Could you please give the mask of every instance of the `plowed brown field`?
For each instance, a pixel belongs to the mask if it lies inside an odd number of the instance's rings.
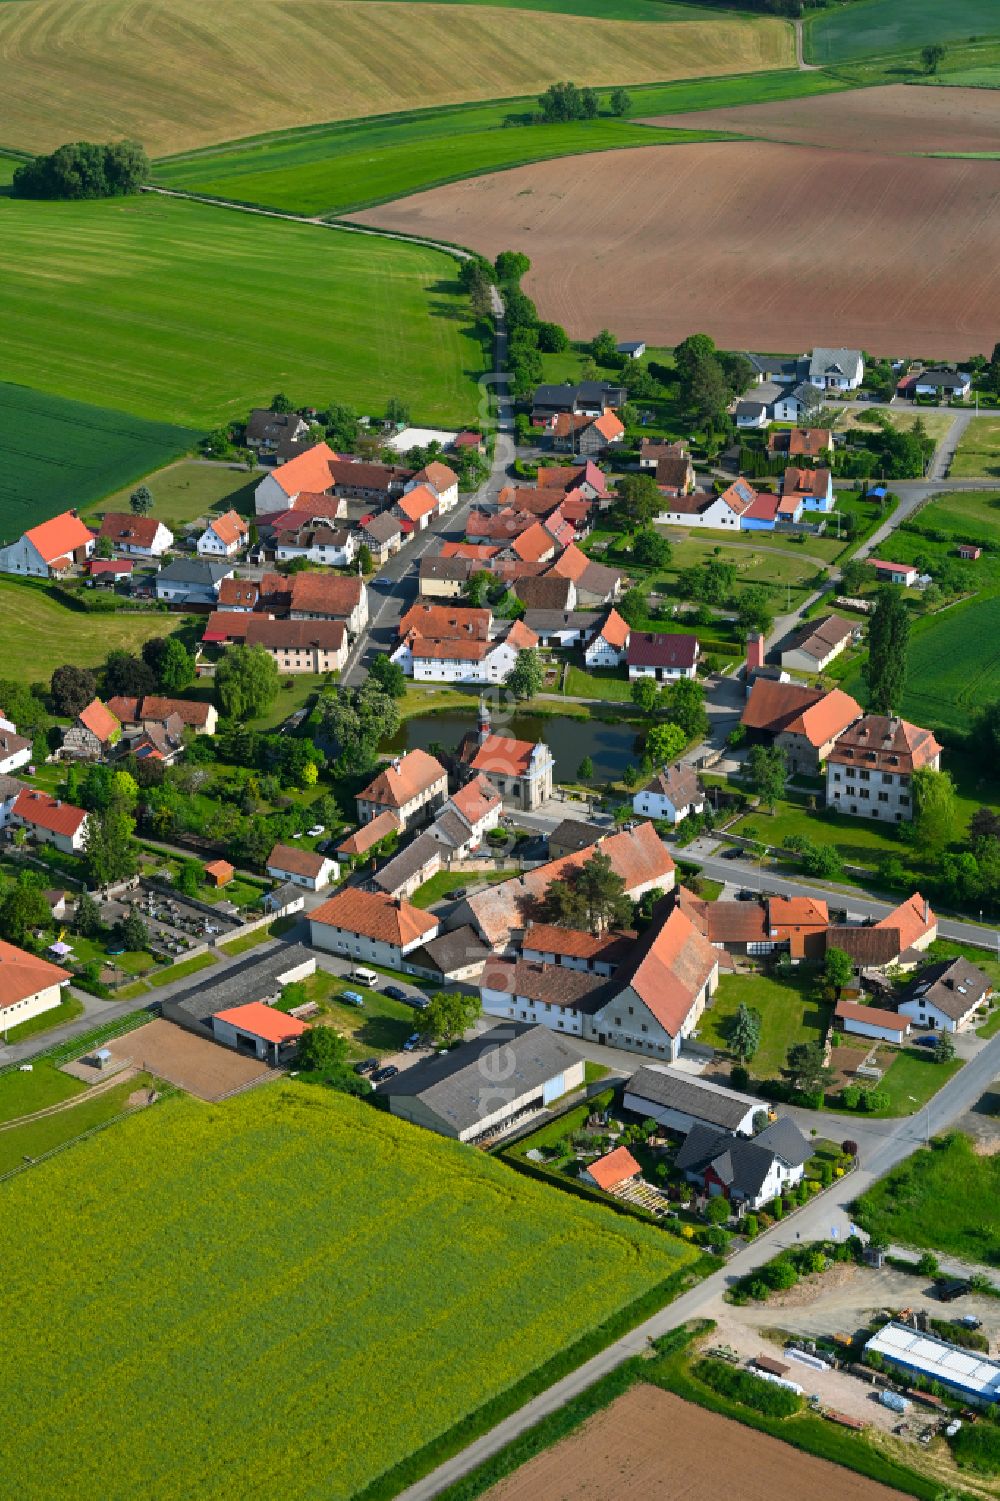
[[[694,331],[705,331],[724,347],[798,351],[817,345],[859,347],[877,355],[958,358],[992,350],[1000,317],[1000,162],[951,160],[859,153],[759,142],[725,142],[631,149],[552,161],[453,184],[355,215],[359,221],[467,244],[491,256],[511,245],[527,253],[534,264],[524,284],[544,318],[557,320],[576,338],[591,338],[603,325],[653,344],[671,345]]]
[[[586,1423],[578,1432],[536,1458],[487,1493],[486,1501],[716,1501],[725,1496],[744,1501],[773,1501],[780,1496],[805,1501],[904,1501],[903,1495],[832,1463],[797,1451],[778,1440],[693,1405],[656,1387],[638,1385]]]
[[[1000,152],[1000,90],[893,85],[851,92],[738,107],[712,109],[692,114],[662,116],[644,122],[656,126],[683,126],[725,131],[778,141],[883,153]]]

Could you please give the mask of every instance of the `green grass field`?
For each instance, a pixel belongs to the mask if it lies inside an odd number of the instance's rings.
[[[882,1112],[864,1113],[878,1117],[910,1116],[919,1111],[958,1070],[962,1065],[962,1059],[951,1059],[947,1064],[937,1063],[929,1049],[911,1048],[899,1053],[890,1065],[876,1088],[889,1096],[889,1106]],[[835,1101],[834,1108],[843,1108]]]
[[[29,1020],[7,1029],[6,1035],[8,1043],[13,1044],[21,1042],[74,1020],[84,1013],[84,1004],[76,997],[67,993],[58,1005]]]
[[[890,55],[920,50],[927,43],[955,43],[1000,34],[1000,15],[994,0],[953,0],[945,6],[938,0],[866,0],[866,3],[854,4],[815,14],[806,21],[805,48],[808,60],[825,67],[881,54]]]
[[[950,71],[937,75],[928,81],[939,86],[957,87],[1000,88],[1000,66],[981,66]]]
[[[966,541],[993,544],[1000,548],[1000,492],[954,492],[935,499],[920,509],[914,518],[917,524],[944,532],[957,542]],[[970,586],[974,587],[977,580],[994,566],[991,558],[979,559],[975,568],[969,570]],[[903,530],[899,540],[914,546],[927,547],[927,539],[915,537]],[[1000,582],[991,573],[990,582]],[[998,439],[1000,439],[1000,424],[998,424]]]
[[[31,1073],[22,1073],[17,1067],[0,1075],[0,1124],[5,1123],[50,1107],[83,1092],[86,1087],[82,1082],[59,1070],[47,1059],[34,1059]]]
[[[1000,476],[1000,417],[977,417],[972,420],[960,442],[949,471],[951,477],[965,477]],[[968,495],[967,500],[982,504],[982,497]],[[998,507],[997,516],[1000,523],[1000,497],[992,497]],[[960,498],[954,495],[953,501]]]
[[[0,239],[4,245],[0,286],[0,347],[6,367],[40,389],[81,400],[106,401],[131,412],[203,428],[240,416],[283,389],[294,403],[344,401],[365,412],[380,413],[393,393],[406,397],[415,420],[460,423],[473,420],[478,409],[476,380],[484,361],[467,302],[458,292],[453,258],[426,248],[145,195],[141,199],[77,203],[42,203],[0,199]]]
[[[82,509],[194,446],[198,432],[147,420],[118,411],[70,400],[18,385],[2,384],[0,388],[0,447],[5,459],[0,485],[0,534],[6,539],[72,505]],[[18,369],[18,362],[8,361],[8,370]]]
[[[22,162],[23,158],[17,158],[0,154],[0,188],[7,187],[11,183],[15,169]]]
[[[931,1249],[989,1266],[1000,1266],[1000,1223],[994,1211],[1000,1196],[1000,1156],[977,1156],[967,1138],[955,1132],[927,1150],[920,1150],[874,1185],[858,1202],[855,1215],[862,1228],[908,1245]]]
[[[189,459],[145,475],[143,480],[154,496],[154,514],[174,530],[193,522],[200,517],[233,509],[248,517],[254,516],[254,491],[262,476],[258,472],[249,477],[246,468]],[[135,486],[129,485],[101,502],[84,508],[85,513],[127,510],[130,491]]]
[[[762,1079],[776,1077],[785,1064],[788,1048],[800,1042],[812,1042],[821,1038],[828,1022],[828,1008],[823,1008],[811,993],[811,987],[807,980],[789,980],[762,975],[738,976],[723,974],[720,978],[718,989],[710,1010],[705,1011],[696,1034],[701,1042],[726,1050],[729,1025],[741,1002],[758,1010],[762,1019],[760,1046],[749,1067],[753,1076]]]
[[[564,692],[571,697],[598,699],[610,702],[631,703],[631,684],[623,674],[624,670],[588,670],[572,664],[566,673]]]
[[[790,801],[778,801],[773,816],[762,810],[749,813],[734,826],[733,832],[748,838],[748,830],[755,829],[757,838],[772,847],[781,848],[785,839],[793,835],[803,835],[820,845],[834,845],[846,863],[870,867],[884,854],[902,855],[905,859],[911,852],[909,845],[904,847],[895,826],[860,818],[854,818],[820,808],[814,811]]]
[[[558,125],[503,125],[509,115],[525,115],[538,107],[533,97],[486,104],[414,111],[275,133],[163,160],[154,169],[155,180],[169,186],[302,213],[335,216],[465,177],[549,158],[636,145],[660,145],[687,140],[719,138],[698,128],[697,111],[711,107],[808,95],[843,86],[822,75],[780,70],[773,73],[674,84],[648,85],[630,89],[633,118],[618,120],[605,116],[593,121]],[[693,111],[690,131],[661,129],[639,123],[640,117],[681,110]],[[602,105],[607,108],[607,91],[601,91]]]
[[[694,1261],[692,1249],[665,1233],[530,1181],[494,1160],[333,1092],[285,1082],[212,1107],[180,1096],[167,1100],[13,1181],[5,1190],[0,1236],[7,1295],[19,1316],[9,1327],[0,1394],[7,1420],[6,1484],[21,1495],[99,1494],[110,1501],[130,1501],[143,1490],[163,1497],[232,1495],[236,1474],[240,1493],[337,1501],[350,1496],[627,1305]],[[72,1266],[43,1250],[72,1238]],[[83,1320],[99,1326],[100,1338],[82,1338]],[[81,1337],[53,1338],[56,1328]]]
[[[137,650],[150,637],[172,634],[180,619],[159,613],[89,614],[73,610],[47,595],[42,589],[0,577],[0,657],[10,674],[28,682],[48,681],[54,668],[67,662],[87,668],[101,664],[109,651],[115,649]],[[31,642],[31,651],[25,649],[25,642]]]

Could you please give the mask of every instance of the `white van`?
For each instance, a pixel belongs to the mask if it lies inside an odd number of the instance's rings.
[[[363,984],[369,988],[373,988],[377,985],[378,977],[377,973],[373,969],[362,967],[356,967],[351,972],[350,978]]]

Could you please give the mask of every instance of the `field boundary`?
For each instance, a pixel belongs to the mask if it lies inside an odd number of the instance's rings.
[[[136,1114],[180,1093],[179,1088],[157,1080],[158,1087],[154,1098],[132,1106],[105,1121],[99,1123],[49,1149],[38,1156],[30,1158],[0,1176],[0,1185],[46,1162],[63,1152]],[[90,1099],[90,1094],[74,1098],[73,1104],[79,1099]],[[117,1076],[107,1084],[122,1082]]]

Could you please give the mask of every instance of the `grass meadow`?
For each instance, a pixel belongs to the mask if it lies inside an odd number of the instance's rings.
[[[48,0],[47,5],[0,5],[0,57],[5,61],[4,140],[9,149],[46,150],[66,140],[136,136],[153,157],[303,124],[439,105],[537,94],[553,82],[572,76],[580,83],[606,86],[794,67],[794,37],[788,21],[704,9],[675,21],[670,8],[649,4],[655,20],[560,13],[523,9],[356,0],[307,0],[289,10],[266,0],[216,0],[208,27],[199,0],[153,0],[140,12],[127,0],[89,0],[83,20],[76,0]],[[613,0],[630,8],[635,0]]]
[[[11,541],[25,529],[71,506],[84,510],[111,491],[124,487],[193,446],[199,434],[191,429],[155,422],[103,407],[86,404],[17,385],[0,384],[0,449],[5,457],[0,484],[0,536]]]
[[[10,1327],[0,1386],[8,1440],[4,1474],[13,1492],[46,1496],[92,1494],[119,1501],[149,1492],[166,1501],[194,1494],[215,1498],[253,1494],[338,1501],[357,1492],[611,1316],[695,1262],[696,1252],[664,1232],[538,1185],[478,1152],[407,1125],[349,1097],[283,1082],[212,1107],[181,1096],[166,1100],[6,1185],[0,1236],[8,1299],[19,1315]],[[45,1247],[72,1242],[72,1260],[43,1254]]]
[[[973,419],[961,439],[949,471],[951,477],[963,477],[1000,476],[1000,417],[978,417]],[[994,496],[994,506],[1000,525],[1000,500]],[[979,497],[968,496],[969,503],[975,504]],[[954,502],[961,498],[957,495],[950,498]]]
[[[175,531],[208,514],[220,514],[232,508],[248,518],[254,517],[254,491],[261,478],[260,472],[249,475],[244,467],[191,459],[178,462],[145,476],[145,482],[153,495],[155,515]],[[128,509],[130,485],[109,496],[98,506],[84,506],[84,514]]]
[[[136,651],[151,637],[172,634],[181,623],[181,617],[158,612],[92,614],[70,608],[38,586],[2,576],[0,580],[0,656],[6,674],[28,682],[47,682],[54,668],[68,662],[85,668],[100,665],[109,651],[116,649]]]
[[[977,1156],[967,1138],[955,1132],[912,1156],[865,1192],[856,1207],[856,1219],[866,1231],[886,1236],[889,1240],[937,1251],[983,1265],[1000,1267],[1000,1224],[994,1211],[1000,1196],[1000,1156]]]
[[[484,356],[450,256],[426,248],[146,195],[138,199],[46,204],[0,198],[0,347],[5,365],[30,385],[58,396],[108,404],[132,414],[203,429],[239,416],[283,389],[294,403],[344,401],[364,412],[381,413],[387,397],[397,393],[408,401],[416,420],[462,425],[475,419],[478,409],[476,382]]]
[[[154,168],[155,180],[168,186],[296,212],[334,216],[470,176],[549,158],[631,146],[717,138],[698,129],[697,112],[715,105],[758,102],[821,92],[840,86],[824,75],[781,70],[735,77],[630,88],[632,119],[608,118],[558,125],[504,125],[507,116],[528,113],[537,106],[534,98],[408,112],[274,133],[161,161]],[[683,109],[693,111],[690,131],[662,129],[642,123],[641,117]]]
[[[723,974],[711,1006],[703,1015],[698,1030],[699,1041],[723,1050],[728,1048],[729,1027],[741,1002],[757,1009],[761,1016],[761,1044],[749,1067],[753,1076],[760,1079],[777,1077],[785,1063],[789,1047],[801,1042],[813,1042],[822,1038],[829,1020],[829,1008],[823,1008],[812,993],[816,983],[813,977],[786,979],[767,975],[737,976]]]
[[[945,6],[938,0],[864,0],[864,2],[817,13],[807,20],[805,28],[805,49],[808,60],[825,67],[881,54],[888,55],[917,51],[927,43],[958,43],[990,36],[1000,36],[1000,14],[994,0],[953,0]]]

